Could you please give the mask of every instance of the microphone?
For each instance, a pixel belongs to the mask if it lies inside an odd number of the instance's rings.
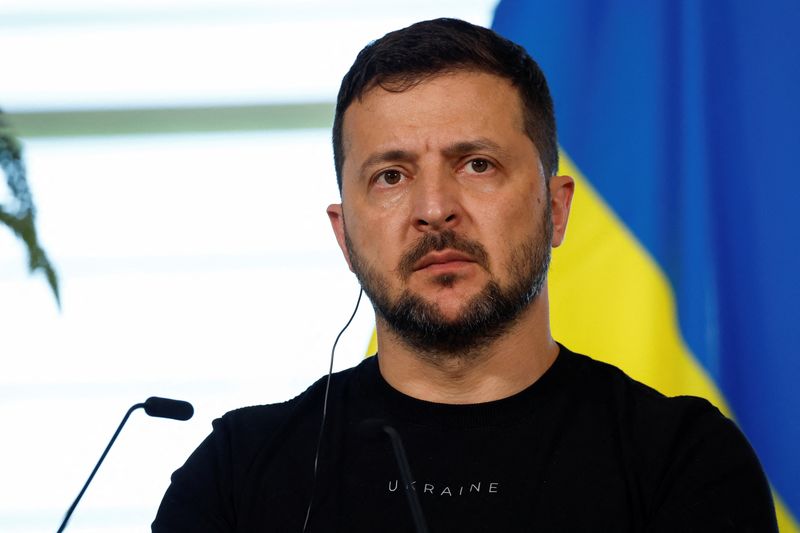
[[[412,517],[415,527],[416,533],[428,533],[428,529],[417,494],[412,485],[411,471],[400,435],[396,429],[383,420],[377,419],[368,419],[363,421],[359,425],[359,430],[367,435],[373,435],[381,433],[390,439],[395,457],[405,489],[408,503],[410,507]]]
[[[167,418],[184,421],[189,419],[193,416],[194,410],[191,404],[185,401],[156,397],[150,397],[143,403],[137,403],[129,408],[93,470],[76,498],[69,508],[57,532],[62,533],[66,527],[71,516],[116,439],[130,416],[136,409],[144,408],[145,412],[150,416],[162,418]]]
[[[189,402],[178,400],[156,397],[150,397],[142,404],[147,415],[154,417],[166,418],[183,421],[189,420],[193,416],[194,412],[193,406]]]

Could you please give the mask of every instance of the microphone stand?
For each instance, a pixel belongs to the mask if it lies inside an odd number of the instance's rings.
[[[70,518],[82,497],[119,434],[130,416],[136,409],[144,408],[146,413],[150,416],[162,418],[167,418],[184,421],[190,419],[193,415],[194,411],[192,405],[187,402],[183,401],[157,397],[150,397],[143,403],[138,403],[129,408],[111,439],[77,497],[69,508],[57,532],[62,533],[66,527]]]
[[[400,435],[395,428],[387,424],[381,424],[380,428],[390,439],[401,476],[403,482],[405,486],[405,491],[415,527],[416,533],[428,533],[428,528],[421,507],[418,497],[412,485],[411,471]]]
[[[145,407],[145,403],[138,403],[129,408],[110,441],[80,492],[68,510],[57,532],[58,533],[62,533],[75,509],[99,468],[128,419],[134,410]]]

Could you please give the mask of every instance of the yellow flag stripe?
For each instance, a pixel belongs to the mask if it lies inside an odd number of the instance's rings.
[[[378,349],[377,333],[374,327],[367,347],[365,356],[368,357],[375,355],[377,353]]]

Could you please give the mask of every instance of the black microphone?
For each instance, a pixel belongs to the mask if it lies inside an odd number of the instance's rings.
[[[75,509],[123,427],[132,413],[132,412],[142,407],[149,416],[174,419],[184,421],[190,419],[193,415],[194,411],[193,407],[190,403],[183,401],[157,397],[150,397],[143,403],[138,403],[130,407],[125,415],[80,492],[68,510],[57,532],[62,533]]]
[[[193,416],[194,412],[193,406],[189,402],[178,400],[156,397],[150,397],[142,404],[146,413],[150,416],[155,417],[166,418],[184,421],[188,420]]]
[[[379,419],[368,419],[363,421],[359,425],[359,430],[367,435],[383,434],[389,437],[404,486],[408,502],[415,527],[416,533],[428,533],[428,529],[417,494],[412,485],[411,471],[400,435],[396,429],[384,421]]]

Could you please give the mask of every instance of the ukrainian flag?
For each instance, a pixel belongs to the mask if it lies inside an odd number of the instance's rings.
[[[495,13],[493,29],[524,46],[543,68],[553,90],[563,158],[561,172],[576,177],[577,188],[565,247],[556,251],[550,275],[553,335],[573,349],[616,364],[636,378],[670,395],[693,394],[708,398],[739,423],[761,459],[774,490],[781,531],[796,532],[800,506],[800,399],[796,386],[800,376],[800,164],[800,3],[795,0],[539,0],[500,2]]]

